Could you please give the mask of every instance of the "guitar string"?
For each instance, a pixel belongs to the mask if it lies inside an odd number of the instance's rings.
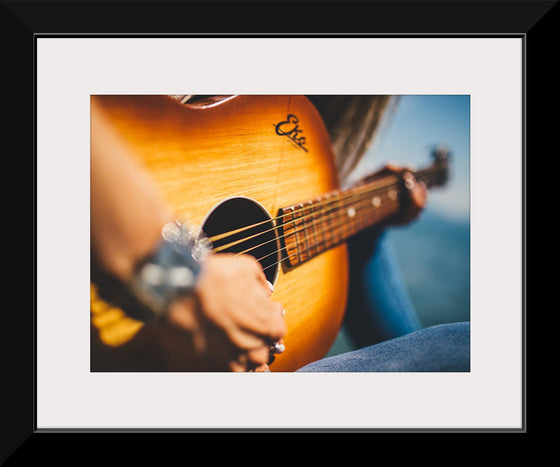
[[[263,268],[262,270],[264,271],[285,261],[292,257],[301,256],[299,250],[295,254],[289,255],[270,265]],[[321,253],[342,243],[346,239],[341,239],[341,240],[330,245],[320,252]],[[300,264],[318,255],[317,254],[313,255],[308,254],[306,258],[300,261]],[[288,247],[284,247],[270,254],[275,254],[287,248]],[[265,257],[257,259],[258,262]],[[265,256],[271,256],[267,255]]]
[[[291,215],[301,212],[313,206],[319,207],[336,202],[339,198],[333,199],[331,196],[324,199],[317,197],[317,202],[306,207],[302,207],[288,213],[251,225],[213,236],[208,239],[212,241],[220,240],[257,226]],[[361,190],[378,188],[381,189],[391,185],[389,184],[381,185],[375,188],[371,188],[373,184],[369,184],[362,187],[353,188],[346,190],[342,190],[338,193],[345,193],[346,198],[347,197],[364,192]],[[391,184],[395,184],[392,180]]]
[[[212,241],[220,240],[257,226],[285,217],[289,215],[301,212],[307,209],[311,206],[321,206],[325,204],[329,204],[333,202],[337,202],[337,199],[333,200],[328,197],[323,200],[318,196],[318,202],[309,206],[300,208],[289,213],[254,224],[216,235],[208,239]],[[387,180],[385,179],[367,184],[362,187],[358,187],[342,191],[339,192],[344,194],[344,191],[351,195],[354,193],[358,193],[369,190],[381,189],[394,184],[395,178],[398,182],[400,178],[395,176],[385,184],[379,182]],[[434,170],[437,170],[437,167],[429,167],[429,168],[417,171],[415,175],[419,181],[426,181],[431,179],[435,175]]]
[[[345,240],[357,231],[351,231],[350,233],[340,232],[340,237],[336,236],[318,242],[314,242],[311,246],[307,245],[305,254],[310,257],[313,257],[320,253]],[[260,261],[267,257],[277,253],[283,250],[288,250],[291,245],[282,247],[264,256],[256,259]],[[321,235],[325,238],[324,232],[318,232],[305,237],[305,241],[313,240]],[[275,239],[270,240],[270,241],[236,254],[236,256],[247,253],[260,247],[267,243],[270,243],[277,240]],[[369,218],[366,212],[359,220],[360,223]],[[290,233],[284,236],[289,236],[303,231],[304,229]],[[297,242],[295,247],[299,249]],[[322,246],[326,244],[326,247]],[[321,247],[322,249],[318,251]]]
[[[313,212],[306,216],[296,218],[292,221],[287,222],[281,225],[283,227],[293,224],[297,224],[300,220],[303,224],[303,229],[288,233],[287,235],[276,236],[272,239],[243,251],[242,254],[274,241],[279,238],[297,233],[303,232],[312,227],[315,231],[317,226],[322,226],[323,236],[326,232],[325,225],[330,224],[340,218],[346,218],[347,212],[341,213],[341,210],[349,206],[354,208],[363,209],[367,208],[371,209],[369,202],[364,206],[363,203],[366,199],[369,201],[370,196],[353,199],[351,203],[340,206],[335,206],[329,210],[328,214],[319,211]],[[264,231],[217,248],[213,251],[216,253],[227,249],[275,230],[278,230],[280,226],[276,226],[271,229]],[[328,230],[333,230],[340,227],[336,226],[327,225]],[[309,217],[313,218],[311,223],[307,224],[303,221]],[[382,207],[377,207],[378,211],[387,206],[387,199]],[[320,214],[322,216],[316,219],[316,214]],[[296,229],[299,226],[295,225]]]
[[[317,203],[304,207],[298,209],[282,215],[254,224],[210,237],[209,240],[213,242],[240,233],[244,231],[258,226],[293,214],[298,213],[310,208],[312,206],[320,207],[326,204],[337,202],[337,199],[330,199],[330,197],[323,200],[322,201],[319,196]],[[340,191],[340,193],[344,193],[346,190],[347,195],[346,197],[362,193],[368,191],[373,191],[397,185],[400,186],[400,177],[396,176],[391,176],[378,181],[367,184],[362,187],[358,187]],[[433,166],[416,172],[415,177],[420,181],[424,181],[429,180],[436,174],[433,172],[439,168]],[[345,199],[339,197],[338,199]]]
[[[287,256],[272,264],[261,269],[264,271],[285,261],[293,257],[301,257],[299,250],[297,252],[291,255],[287,255]],[[325,249],[319,252],[320,253],[339,245],[347,238],[342,239],[337,242],[335,241],[332,245],[328,245]],[[314,255],[308,254],[306,258],[300,261],[299,265],[300,264],[311,259],[317,255],[317,253]],[[289,247],[283,247],[276,251],[271,254],[275,254]],[[258,262],[265,257],[257,259]],[[348,236],[351,236],[354,232]],[[318,245],[319,243],[314,244]],[[271,256],[267,255],[265,256]]]
[[[355,191],[344,197],[340,197],[330,200],[326,203],[311,205],[298,210],[293,211],[278,217],[238,230],[238,233],[244,230],[266,223],[272,222],[272,220],[278,219],[292,215],[297,212],[308,210],[318,206],[319,210],[311,211],[309,214],[298,217],[282,224],[283,227],[291,224],[295,224],[299,221],[303,221],[309,218],[314,218],[318,215],[328,217],[325,219],[311,219],[314,221],[324,222],[329,220],[327,211],[331,211],[334,209],[340,210],[342,208],[351,207],[353,204],[363,202],[363,200],[383,194],[391,190],[389,188],[400,188],[401,182],[372,190],[362,191],[363,196],[358,196],[359,194]],[[278,229],[280,226],[275,227],[221,246],[217,247],[214,251],[216,253],[258,237]],[[350,200],[350,203],[342,206],[336,206],[338,203]],[[428,176],[421,181],[429,181]],[[316,223],[309,226],[316,226]],[[327,205],[333,206],[327,208]],[[211,237],[210,239],[217,237]]]
[[[308,254],[307,252],[308,259],[315,256],[320,253],[329,249],[343,242],[344,241],[356,232],[352,231],[348,234],[345,232],[341,232],[340,240],[338,237],[334,237],[331,239],[333,243],[329,244],[325,247],[320,251],[315,251],[315,253],[312,253],[312,248],[323,248],[319,246],[329,242],[327,240],[321,241],[314,243],[311,247],[307,246]],[[283,250],[286,250],[290,247],[284,246],[264,256],[256,259],[260,261],[271,255],[276,254]],[[368,212],[360,214],[361,218],[354,218],[351,220],[355,221],[359,220],[360,225],[364,220],[372,219],[368,214],[369,210]],[[276,238],[270,241],[236,254],[238,256],[252,250],[271,242],[276,240]],[[317,232],[309,237],[306,236],[307,239],[313,239],[319,236],[321,232],[317,233]],[[296,233],[302,232],[304,229],[299,231],[295,231],[285,236],[293,235]],[[322,231],[323,237],[325,232]],[[288,258],[292,256],[295,256],[291,254]],[[366,209],[366,207],[360,209]],[[297,257],[298,253],[295,254]],[[295,247],[297,248],[297,243]]]
[[[312,226],[315,233],[309,236],[305,235],[304,240],[312,239],[320,235],[328,234],[341,229],[345,230],[345,226],[350,223],[359,224],[366,218],[382,217],[395,212],[393,208],[398,206],[398,202],[394,201],[388,201],[383,207],[378,207],[376,211],[372,211],[370,203],[361,206],[357,206],[355,217],[348,218],[348,213],[339,211],[331,213],[334,217],[327,218],[316,223],[304,224],[302,229],[276,236],[272,239],[255,246],[247,249],[236,254],[238,256],[259,248],[278,239],[286,237],[300,233],[305,232]],[[349,222],[345,224],[340,224],[333,226],[327,225],[328,230],[322,229],[322,232],[317,232],[316,226],[321,224],[324,228],[326,222],[336,221],[342,218],[347,219]],[[257,259],[260,260],[283,249],[283,247],[275,252],[269,254],[264,257]],[[315,247],[320,243],[316,243],[311,246]],[[341,236],[345,236],[345,232],[341,232]],[[307,249],[311,250],[308,245]],[[361,209],[362,213],[358,213]],[[367,212],[362,212],[367,209]],[[297,225],[294,227],[297,229]]]
[[[315,217],[319,215],[322,217],[318,219],[311,219],[321,222],[326,220],[326,217],[331,214],[326,211],[331,211],[334,209],[342,209],[334,205],[338,202],[343,201],[345,199],[332,202],[333,207],[320,210],[298,217],[267,230],[258,233],[218,247],[214,251],[216,253],[232,247],[276,230],[281,226],[284,227],[291,224],[295,224],[299,221]],[[343,205],[342,208],[348,207],[365,199],[370,199],[371,193],[366,196],[359,197],[347,197],[346,200],[351,199],[350,203]],[[310,210],[310,207],[306,208]],[[285,216],[291,215],[292,213]]]
[[[334,240],[332,244],[329,245],[325,248],[319,252],[312,253],[311,249],[318,247],[318,245],[326,243],[328,241],[318,242],[314,243],[311,248],[307,246],[307,253],[306,251],[307,258],[302,261],[305,261],[316,256],[320,253],[337,245],[341,243],[356,232],[352,232],[348,235],[344,232],[342,232],[342,236],[340,239],[333,237]],[[312,230],[316,231],[315,226],[316,224],[310,224],[307,226],[303,225],[303,229],[299,230],[295,230],[285,235],[276,237],[271,240],[236,254],[238,256],[254,249],[256,249],[268,243],[275,241],[279,238],[296,234],[305,231],[309,226],[313,226],[315,228]],[[363,209],[369,209],[368,211],[362,214],[355,218],[351,218],[352,222],[361,224],[364,220],[370,219],[369,213],[371,212],[371,208],[368,203],[367,205],[358,208],[358,210]],[[388,213],[392,211],[385,208],[389,207],[396,207],[386,203],[383,207],[378,208],[377,214],[380,214],[384,216]],[[262,269],[265,270],[273,266],[278,264],[283,261],[294,256],[301,256],[297,243],[296,246],[298,248],[298,252],[292,255],[289,255],[285,258]],[[278,253],[283,250],[287,250],[289,246],[285,246],[262,257],[256,259],[259,261],[267,257]],[[307,240],[312,239],[322,234],[324,238],[326,232],[323,228],[323,232],[315,233],[309,237],[306,235],[304,239],[307,244]],[[379,212],[384,208],[387,212]],[[343,213],[342,217],[346,217]],[[298,241],[296,235],[296,242]],[[339,214],[337,217],[341,217]],[[393,203],[398,204],[393,201]],[[337,212],[340,214],[340,211]]]

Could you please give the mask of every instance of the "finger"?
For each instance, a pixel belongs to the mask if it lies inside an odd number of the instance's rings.
[[[231,372],[247,372],[248,370],[248,368],[237,362],[230,362],[229,367]]]
[[[422,182],[418,182],[411,172],[404,172],[403,177],[404,185],[407,190],[408,196],[408,202],[406,206],[406,210],[401,217],[400,223],[407,223],[415,219],[426,206],[427,196],[427,192],[426,185]]]
[[[240,350],[247,351],[259,348],[266,345],[267,349],[287,333],[287,329],[281,315],[282,306],[274,302],[269,302],[274,305],[272,309],[258,314],[255,318],[251,319],[244,317],[243,322],[239,322],[235,325],[226,327],[228,339],[234,347]]]
[[[387,162],[383,167],[365,178],[366,181],[373,181],[391,174],[400,173],[402,170],[402,168],[391,162]]]
[[[239,328],[228,331],[228,339],[231,343],[233,347],[239,351],[245,352],[260,348],[269,345],[271,339],[253,331]]]
[[[412,202],[417,209],[423,209],[426,207],[428,194],[427,188],[424,182],[417,182],[415,186],[411,191],[411,198]]]
[[[267,286],[269,290],[270,293],[267,295],[270,297],[274,291],[274,286],[271,282],[267,280],[266,283],[267,281]]]
[[[283,339],[279,339],[278,341],[274,342],[273,346],[271,348],[271,352],[274,354],[280,354],[284,352],[285,348],[284,341]]]
[[[284,336],[287,330],[281,314],[283,306],[266,298],[263,304],[256,310],[248,310],[243,307],[243,313],[237,313],[235,319],[228,318],[226,322],[222,322],[217,329],[224,333],[227,339],[235,349],[246,351],[262,347],[269,347],[276,341]],[[217,327],[213,323],[207,323],[212,328]]]
[[[268,347],[262,346],[259,348],[241,353],[237,356],[237,359],[230,362],[229,366],[232,371],[247,371],[251,372],[258,371],[268,371],[268,365],[270,362],[270,357]]]
[[[259,277],[264,277],[264,275],[261,264],[257,260],[256,258],[251,255],[247,254],[243,254],[237,257],[236,257],[238,262],[244,267],[248,268],[250,270]]]
[[[193,296],[186,296],[179,299],[170,304],[167,316],[170,322],[187,330],[191,330],[195,328],[197,324],[196,321],[196,315],[195,310],[196,304]]]
[[[385,173],[388,172],[395,173],[399,173],[403,171],[403,167],[398,166],[397,164],[391,161],[388,161],[380,171]]]
[[[229,366],[231,371],[236,372],[245,372],[252,368],[252,365],[250,365],[248,357],[246,353],[240,353],[229,362]]]
[[[234,353],[245,352],[252,349],[256,349],[268,345],[268,341],[258,334],[253,331],[245,329],[236,322],[229,319],[227,321],[217,324],[207,320],[203,320],[205,334],[212,337],[214,342],[218,344],[211,345],[211,349],[217,350],[220,345],[227,346],[227,350],[228,354]]]
[[[271,283],[271,282],[268,281],[266,276],[263,271],[261,266],[259,262],[259,270],[257,276],[258,282],[262,285],[266,292],[267,296],[270,296],[272,293],[274,288]]]
[[[267,364],[263,364],[257,367],[252,371],[256,372],[270,372],[269,366]]]
[[[267,296],[270,296],[271,292],[271,288],[272,284],[268,281],[260,263],[252,256],[247,254],[239,255],[239,259],[245,263],[244,266],[248,268],[254,274],[258,281],[261,285]]]
[[[275,341],[277,341],[285,335],[287,331],[286,325],[283,318],[285,312],[283,307],[280,303],[271,301],[270,303],[271,305],[268,311],[264,311],[271,316],[267,316],[267,321],[265,327],[265,335],[271,338]]]
[[[275,341],[284,336],[286,332],[286,326],[283,319],[283,308],[281,304],[267,298],[265,299],[256,301],[250,304],[243,315],[239,317],[238,326],[241,331],[252,333],[270,342]]]
[[[396,165],[398,164],[392,162],[388,162],[388,163],[384,165],[382,169],[378,172],[385,175],[389,173],[396,174],[400,175],[406,172],[411,172],[412,174],[415,170],[413,167],[409,166],[404,166]]]
[[[259,347],[261,348],[251,350],[247,352],[247,356],[249,363],[251,367],[256,367],[265,364],[269,364],[269,348],[266,346]]]
[[[405,187],[408,191],[410,199],[412,202],[412,204],[418,207],[423,207],[423,200],[422,195],[423,189],[422,187],[411,172],[405,171],[402,176],[404,183]]]

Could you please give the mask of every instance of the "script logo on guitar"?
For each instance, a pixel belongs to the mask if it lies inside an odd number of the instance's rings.
[[[277,134],[281,136],[285,136],[296,145],[300,148],[306,152],[309,152],[305,146],[306,142],[306,138],[302,136],[303,130],[299,126],[299,118],[293,114],[288,114],[285,121],[282,121],[274,125]]]

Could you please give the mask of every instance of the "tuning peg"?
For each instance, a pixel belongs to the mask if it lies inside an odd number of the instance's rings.
[[[450,155],[450,151],[448,147],[445,145],[439,145],[433,148],[432,155],[436,161],[440,162],[444,162],[448,160]]]

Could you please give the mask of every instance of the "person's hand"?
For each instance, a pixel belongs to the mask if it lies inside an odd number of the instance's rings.
[[[427,205],[428,191],[424,182],[416,180],[413,174],[413,170],[406,167],[401,167],[389,162],[369,180],[374,180],[389,175],[395,175],[403,178],[408,197],[403,209],[395,215],[390,217],[385,223],[385,225],[397,226],[407,224],[416,219]]]
[[[188,298],[178,302],[170,309],[169,318],[172,323],[188,331],[192,338],[194,350],[200,360],[207,361],[212,368],[223,368],[233,371],[244,371],[259,370],[269,363],[270,349],[273,343],[281,340],[287,330],[282,317],[282,306],[270,299],[272,293],[259,263],[250,255],[215,254],[207,257],[205,261],[195,289],[195,300]]]

